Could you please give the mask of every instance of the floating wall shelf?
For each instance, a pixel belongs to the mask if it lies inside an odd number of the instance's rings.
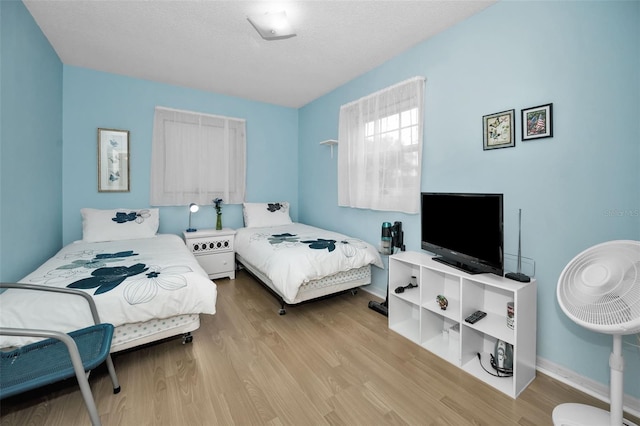
[[[333,158],[333,147],[338,144],[338,141],[336,140],[331,139],[327,140],[320,142],[320,145],[327,145],[331,147],[331,158]]]

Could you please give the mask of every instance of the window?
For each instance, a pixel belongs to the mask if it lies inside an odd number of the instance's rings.
[[[420,208],[421,162],[422,151],[424,78],[416,77],[373,94],[341,107],[339,122],[338,191],[339,205],[360,208],[411,213],[418,213]]]
[[[152,150],[151,179],[151,205],[161,206],[184,205],[194,202],[200,204],[211,204],[213,199],[222,198],[225,203],[236,204],[244,202],[246,169],[246,149],[245,120],[178,110],[156,107],[155,111]]]

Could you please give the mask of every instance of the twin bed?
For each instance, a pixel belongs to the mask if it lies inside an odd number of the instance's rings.
[[[338,233],[299,223],[293,223],[290,217],[288,202],[279,203],[244,203],[243,211],[245,227],[237,230],[235,240],[236,260],[242,265],[275,295],[281,303],[279,314],[285,314],[285,304],[293,305],[359,287],[371,283],[371,264],[383,268],[381,256],[373,246],[363,241]]]
[[[108,210],[83,209],[83,240],[69,244],[20,282],[30,284],[81,289],[93,295],[101,321],[114,324],[115,330],[110,352],[116,352],[170,337],[182,335],[185,342],[190,341],[190,333],[200,326],[200,314],[215,314],[217,293],[216,287],[180,238],[176,235],[158,234],[159,214],[157,208],[134,211],[122,209]],[[67,332],[92,324],[92,319],[85,306],[79,306],[83,300],[49,292],[29,292],[11,288],[0,294],[0,323],[1,327],[49,329]],[[28,343],[33,339],[0,336],[0,348],[18,346]]]
[[[111,351],[116,352],[170,337],[182,335],[184,343],[191,340],[190,333],[200,326],[200,314],[216,314],[217,289],[180,237],[170,234],[157,234],[159,215],[158,209],[132,210],[123,209],[105,210],[82,209],[84,239],[67,245],[36,270],[20,281],[24,283],[82,289],[93,295],[101,320],[116,326]],[[245,203],[243,208],[245,227],[237,230],[235,245],[237,260],[275,294],[281,301],[280,315],[285,313],[285,304],[295,304],[366,285],[371,282],[371,264],[383,268],[380,256],[375,248],[369,244],[340,234],[293,222],[289,216],[287,203]],[[91,317],[63,295],[46,292],[34,294],[11,288],[0,295],[0,325],[4,327],[53,329],[67,332],[91,324]],[[0,336],[0,348],[18,346],[31,342],[28,338]]]

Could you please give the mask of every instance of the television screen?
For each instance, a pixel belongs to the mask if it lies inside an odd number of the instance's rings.
[[[494,273],[503,276],[503,194],[439,193],[423,192],[421,203],[421,245],[423,249],[440,256],[434,259],[470,273]]]

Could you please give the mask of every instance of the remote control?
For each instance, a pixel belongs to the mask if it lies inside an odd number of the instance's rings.
[[[470,315],[466,318],[465,317],[465,321],[471,324],[475,323],[486,316],[486,313],[482,311],[478,310]]]

